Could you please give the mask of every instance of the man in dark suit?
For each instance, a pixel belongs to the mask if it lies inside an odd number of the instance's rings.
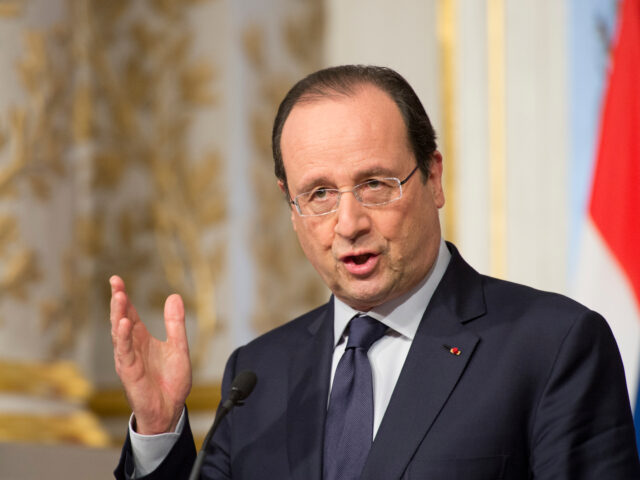
[[[329,302],[236,350],[228,361],[223,382],[223,398],[237,372],[248,369],[257,373],[259,383],[245,405],[227,416],[210,444],[202,475],[208,479],[479,479],[640,479],[640,474],[629,404],[619,353],[608,326],[599,315],[566,298],[483,276],[466,264],[454,246],[442,241],[438,213],[443,204],[442,160],[429,119],[411,87],[395,71],[376,67],[345,66],[318,71],[295,85],[281,105],[274,125],[273,146],[277,182],[291,205],[291,220],[304,252],[333,293]],[[116,475],[120,478],[187,478],[195,453],[184,404],[192,380],[180,297],[169,296],[165,307],[166,343],[151,338],[127,298],[122,280],[113,276],[111,315],[115,362],[135,415]]]

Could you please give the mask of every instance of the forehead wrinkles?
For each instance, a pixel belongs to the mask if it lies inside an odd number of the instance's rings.
[[[390,96],[376,87],[360,87],[359,92],[352,96],[337,94],[330,96],[313,96],[298,104],[293,108],[283,128],[282,143],[283,157],[295,156],[299,148],[308,149],[308,153],[322,152],[332,149],[357,149],[361,151],[395,143],[395,137],[401,136],[405,141],[405,145],[410,151],[408,134],[404,120],[398,107]]]
[[[355,101],[360,97],[369,97],[376,96],[380,99],[383,98],[389,101],[394,111],[398,113],[404,127],[402,134],[405,140],[407,148],[414,154],[413,147],[410,138],[408,121],[403,112],[403,108],[398,105],[392,95],[379,86],[364,79],[355,79],[335,87],[327,86],[318,86],[307,92],[300,97],[292,109],[299,105],[308,105],[326,100],[338,102],[351,100]]]

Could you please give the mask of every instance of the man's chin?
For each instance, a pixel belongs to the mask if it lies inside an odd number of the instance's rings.
[[[344,291],[339,294],[335,293],[338,298],[346,304],[355,309],[361,311],[367,311],[384,303],[388,300],[389,292],[385,290],[368,288],[369,289],[361,289],[363,288],[348,291]]]

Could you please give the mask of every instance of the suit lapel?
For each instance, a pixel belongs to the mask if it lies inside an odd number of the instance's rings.
[[[476,334],[465,328],[463,324],[483,314],[485,310],[480,276],[463,261],[452,245],[452,258],[447,271],[430,302],[415,337],[372,447],[361,477],[362,480],[380,479],[391,480],[400,478],[419,445],[452,392],[471,359],[479,339]],[[452,354],[448,349],[458,347],[460,355]]]
[[[287,443],[291,478],[299,480],[320,480],[323,444],[324,426],[329,388],[330,372],[333,349],[333,299],[319,311],[319,313],[308,329],[309,337],[297,349],[290,365],[287,416]]]

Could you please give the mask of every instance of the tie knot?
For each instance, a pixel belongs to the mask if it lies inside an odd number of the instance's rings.
[[[370,348],[372,344],[382,337],[387,329],[385,325],[373,318],[368,316],[357,316],[351,319],[349,329],[349,334],[346,348],[363,348],[366,352]]]

